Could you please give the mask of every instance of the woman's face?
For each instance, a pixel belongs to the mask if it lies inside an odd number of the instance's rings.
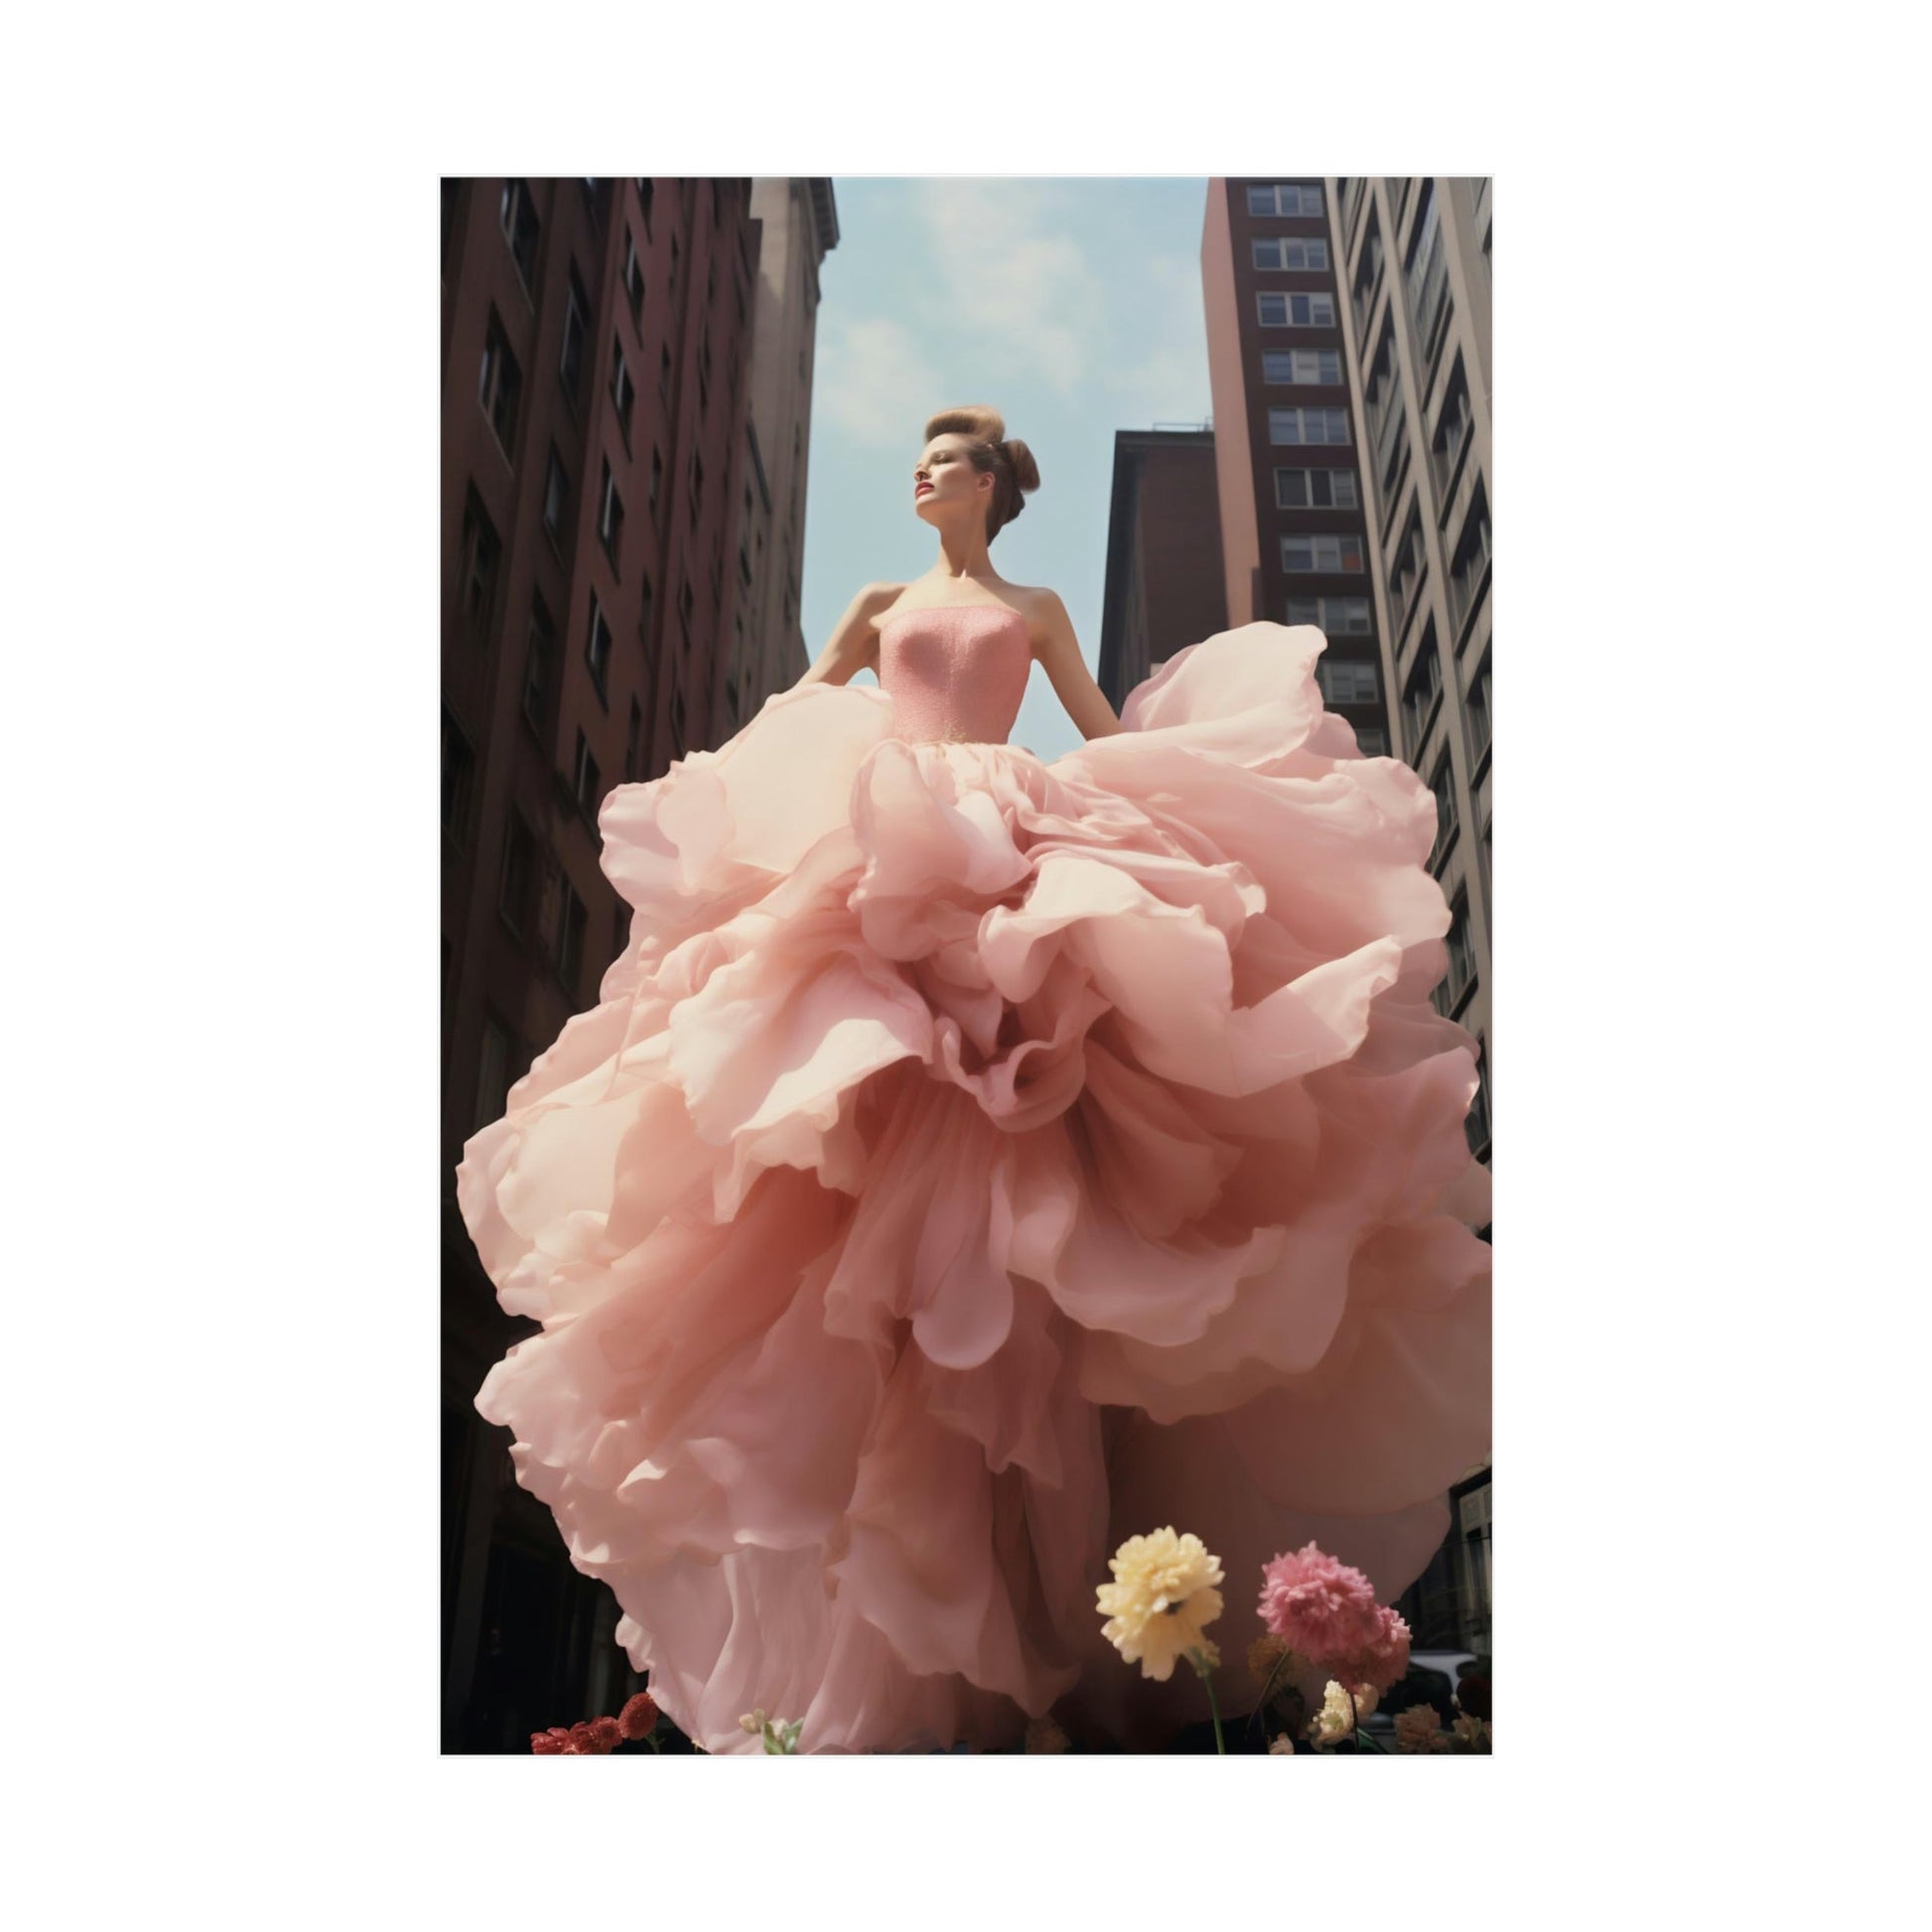
[[[926,522],[950,524],[971,507],[983,519],[990,504],[994,480],[990,472],[976,471],[967,453],[970,439],[959,433],[944,433],[929,442],[915,464],[912,482],[915,512]]]

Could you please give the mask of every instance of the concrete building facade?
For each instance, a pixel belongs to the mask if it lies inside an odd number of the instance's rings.
[[[1491,597],[1492,186],[1488,177],[1327,178],[1323,184],[1333,251],[1348,290],[1343,319],[1351,402],[1366,430],[1365,495],[1382,676],[1390,696],[1395,751],[1422,775],[1437,799],[1438,834],[1430,862],[1450,903],[1449,972],[1435,994],[1437,1006],[1469,1030],[1480,1047],[1480,1085],[1465,1130],[1483,1161],[1491,1158]],[[1465,1474],[1449,1493],[1450,1532],[1433,1565],[1400,1604],[1421,1646],[1490,1650],[1492,1492],[1487,1462]]]
[[[1349,294],[1342,317],[1351,404],[1367,432],[1363,511],[1369,538],[1381,676],[1392,701],[1393,748],[1429,784],[1438,802],[1438,836],[1431,863],[1451,904],[1450,971],[1436,1000],[1483,1043],[1483,1086],[1469,1120],[1472,1143],[1486,1158],[1489,1138],[1491,722],[1491,187],[1487,178],[1331,178],[1323,184],[1334,250]]]
[[[733,566],[739,581],[739,601],[724,704],[732,730],[750,719],[769,695],[791,687],[810,665],[801,625],[801,593],[820,266],[839,238],[835,200],[829,179],[764,178],[752,183],[752,210],[759,229],[747,462],[741,489],[740,533]]]

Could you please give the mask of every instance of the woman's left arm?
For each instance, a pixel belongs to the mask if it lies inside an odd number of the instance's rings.
[[[1086,666],[1065,608],[1058,595],[1049,591],[1040,594],[1037,614],[1044,633],[1037,654],[1055,693],[1075,727],[1089,740],[1122,732],[1125,728]]]

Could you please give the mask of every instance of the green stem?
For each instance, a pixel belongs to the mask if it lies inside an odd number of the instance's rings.
[[[1203,1652],[1191,1649],[1187,1654],[1190,1662],[1196,1670],[1206,1688],[1212,1716],[1216,1740],[1217,1754],[1225,1754],[1226,1749],[1221,1719],[1217,1699],[1209,1670]]]

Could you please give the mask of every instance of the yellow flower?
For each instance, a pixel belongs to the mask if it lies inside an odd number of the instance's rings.
[[[1203,1634],[1204,1627],[1221,1613],[1224,1599],[1216,1586],[1224,1580],[1221,1566],[1194,1535],[1178,1535],[1170,1527],[1125,1541],[1109,1564],[1116,1582],[1097,1587],[1097,1608],[1108,1617],[1102,1632],[1127,1662],[1141,1662],[1145,1678],[1168,1681],[1176,1661],[1195,1649],[1202,1653],[1209,1668],[1219,1664],[1218,1650]]]
[[[1318,1746],[1331,1746],[1354,1734],[1357,1719],[1368,1715],[1375,1709],[1378,1697],[1372,1686],[1362,1685],[1354,1687],[1352,1708],[1349,1688],[1331,1679],[1327,1684],[1322,1708],[1310,1723],[1307,1733]]]
[[[1269,1744],[1269,1754],[1296,1754],[1293,1740],[1285,1734],[1276,1736]]]

